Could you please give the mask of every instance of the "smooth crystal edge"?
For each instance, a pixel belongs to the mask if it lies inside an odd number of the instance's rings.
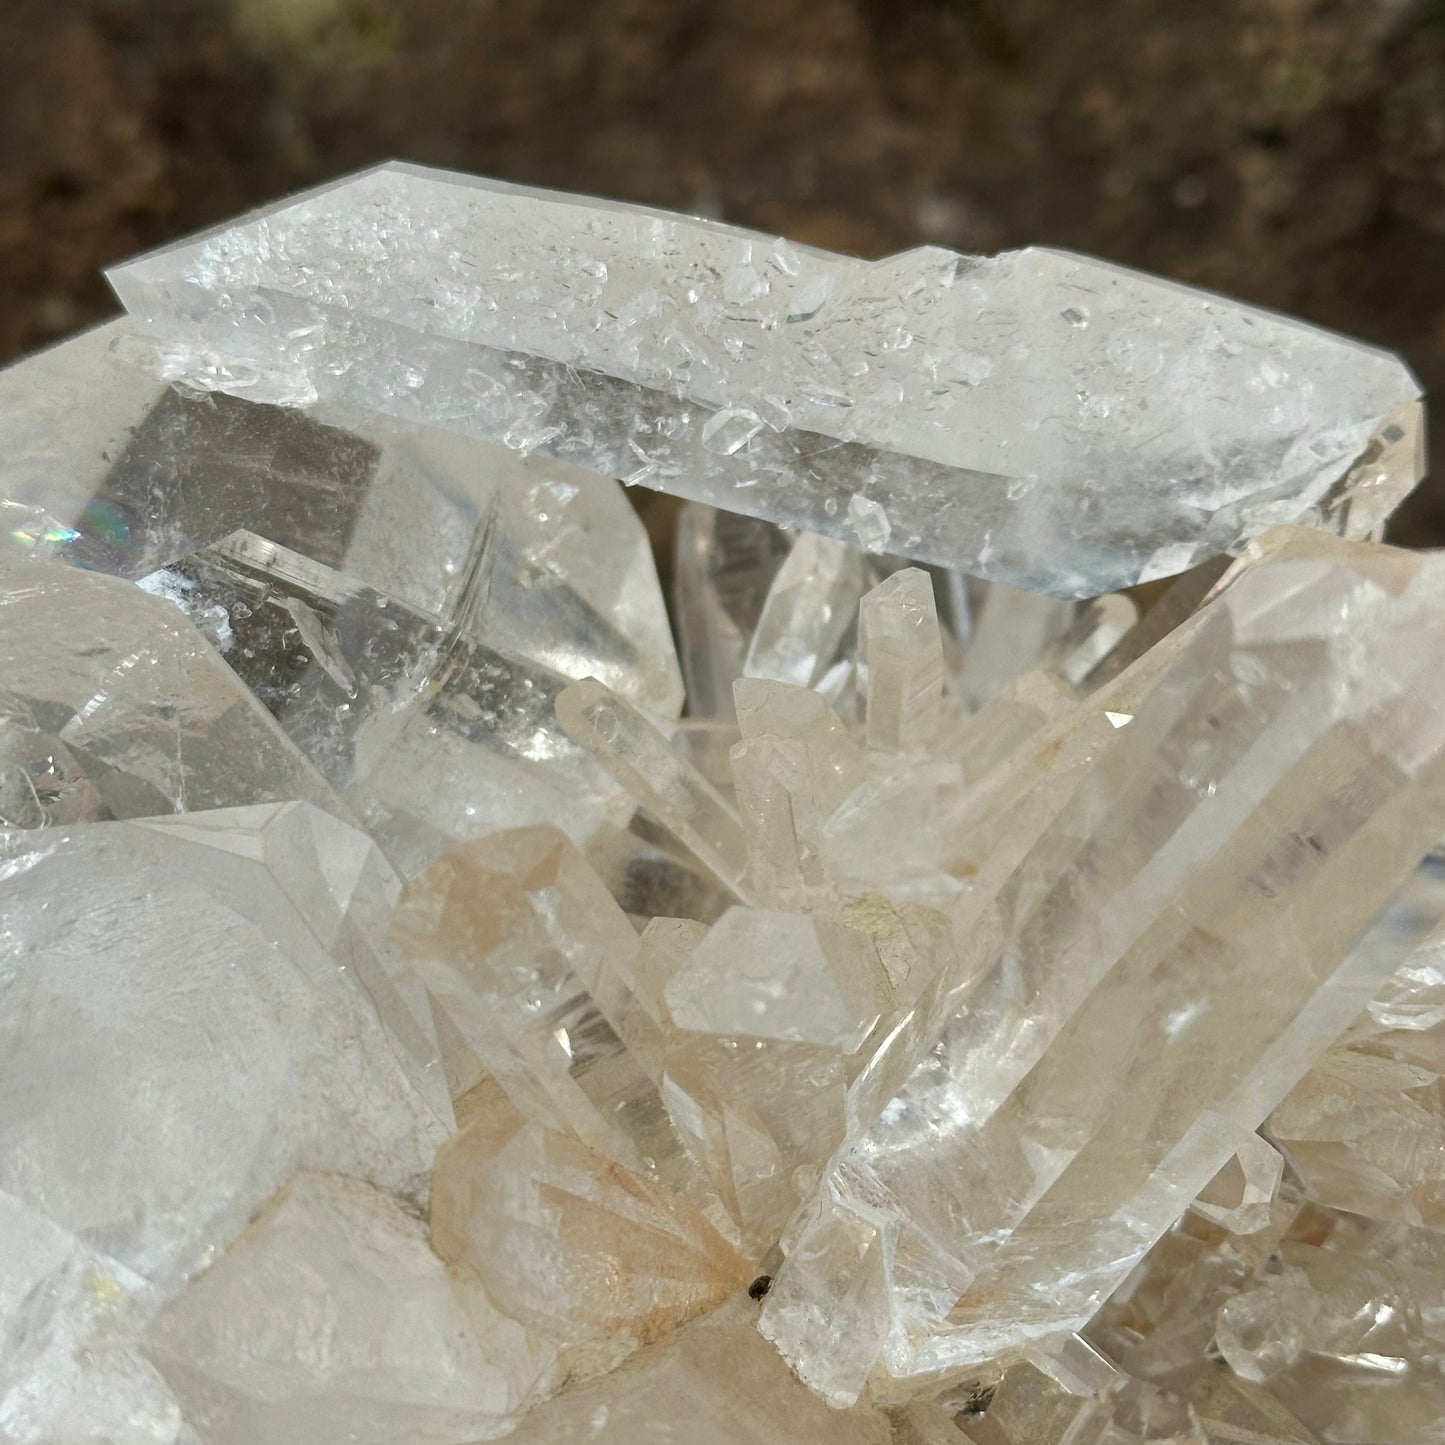
[[[1327,518],[1348,535],[1364,535],[1419,479],[1411,461],[1381,484],[1375,456],[1418,428],[1419,385],[1396,357],[1287,318],[1083,256],[1036,248],[983,259],[928,247],[872,263],[836,256],[713,222],[400,164],[376,168],[110,270],[109,281],[135,320],[158,338],[170,379],[270,401],[327,400],[343,388],[378,410],[558,457],[633,482],[994,580],[1066,596],[1090,596],[1183,571],[1275,524]],[[1376,506],[1352,522],[1336,491],[1359,467],[1375,470]]]
[[[7,1445],[689,1439],[1030,1445],[1248,1441],[1416,1445],[1445,1429],[1445,555],[1407,554],[1368,540],[1420,474],[1419,388],[1395,360],[1288,320],[1087,259],[1042,251],[963,259],[936,250],[865,264],[702,221],[393,164],[243,217],[115,272],[128,317],[0,372],[0,1439]],[[1112,504],[1064,474],[1011,489],[988,552],[951,521],[942,544],[913,521],[941,512],[939,447],[969,446],[971,407],[1018,358],[903,406],[889,391],[927,335],[876,351],[878,319],[909,301],[924,321],[989,285],[1071,335],[1112,331],[1114,357],[1157,359],[1123,304],[1057,306],[1059,277],[1090,278],[1175,324],[1205,314],[1252,380],[1219,409],[1178,412],[1229,465],[1185,509],[1140,499],[1125,529],[1076,524]],[[619,409],[650,407],[652,446],[623,477],[689,496],[679,519],[671,606],[610,459]],[[481,230],[448,252],[446,206],[494,220],[509,304],[436,308]],[[589,324],[619,273],[694,298],[622,326],[635,355]],[[1238,551],[1181,576],[1143,611],[1124,593],[1070,599]],[[1129,446],[1126,406],[1081,411],[1101,455]],[[1010,382],[1009,426],[1048,402],[1059,372]],[[758,376],[806,381],[811,399],[772,412]],[[805,449],[822,439],[843,465],[795,486]],[[788,333],[849,307],[835,349]],[[823,397],[820,378],[851,356],[856,395]],[[764,326],[766,305],[807,292],[812,313]],[[1281,353],[1314,358],[1304,413]],[[589,246],[611,247],[603,274],[559,272]],[[769,486],[734,488],[733,466],[775,465]],[[1167,361],[1136,395],[1171,402]],[[513,326],[506,371],[488,372],[503,324]]]

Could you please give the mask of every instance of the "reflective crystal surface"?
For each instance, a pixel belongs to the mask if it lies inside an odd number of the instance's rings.
[[[58,1440],[129,1445],[169,1445],[180,1437],[181,1411],[161,1380],[132,1346],[136,1333],[158,1303],[158,1292],[143,1278],[83,1243],[77,1236],[9,1193],[0,1193],[0,1235],[6,1247],[0,1272],[0,1338],[6,1347],[0,1361],[0,1417],[7,1442],[29,1445]]]
[[[844,258],[705,221],[395,165],[339,181],[116,269],[129,315],[0,372],[0,1443],[16,1445],[476,1445],[485,1440],[942,1445],[1427,1445],[1445,1440],[1445,560],[1373,541],[1421,470],[1419,388],[1398,360],[1304,325],[1090,259],[1036,248],[983,259],[927,248],[879,262]],[[621,481],[677,494],[675,546],[653,549]]]
[[[123,581],[50,563],[0,573],[0,823],[21,829],[305,798],[344,816],[345,809],[328,786],[196,628],[166,603]]]
[[[170,1385],[190,1423],[204,1440],[236,1445],[265,1440],[281,1445],[390,1445],[400,1439],[438,1445],[493,1439],[508,1433],[524,1404],[552,1383],[555,1353],[491,1305],[482,1290],[452,1277],[429,1247],[422,1222],[396,1200],[362,1181],[337,1175],[302,1173],[276,1198],[213,1265],[157,1316],[146,1329],[142,1350]],[[325,1321],[322,1341],[310,1336]]]
[[[6,908],[0,928],[0,969],[7,1004],[0,1023],[0,1187],[153,1284],[166,1286],[185,1278],[301,1166],[353,1173],[399,1192],[423,1191],[437,1147],[452,1127],[446,1094],[406,1001],[368,937],[396,894],[397,882],[362,834],[302,803],[0,834]],[[123,1129],[111,1119],[117,1099],[125,1101]]]
[[[499,650],[473,635],[483,630],[446,625],[252,533],[241,532],[142,580],[142,586],[172,601],[213,638],[215,647],[301,751],[313,761],[399,867],[414,874],[448,845],[506,826],[550,822],[585,841],[606,821],[625,822],[630,811],[607,775],[563,734],[555,719],[555,700],[569,679],[528,658]]]
[[[1433,652],[1421,643],[1445,580],[1437,561],[1311,546],[1246,572],[1185,632],[1141,690],[1126,671],[1119,690],[1140,692],[1055,821],[1031,839],[1010,873],[981,874],[953,918],[969,935],[973,982],[937,1023],[934,1048],[878,1123],[841,1156],[784,1241],[789,1258],[764,1312],[763,1327],[807,1379],[844,1402],[873,1383],[886,1393],[1016,1348],[1031,1338],[1082,1325],[1285,1092],[1402,958],[1410,941],[1384,912],[1433,841],[1445,781]],[[1438,898],[1420,907],[1414,930],[1438,919]],[[1335,620],[1346,608],[1354,626],[1341,650]],[[1258,958],[1288,959],[1261,979]],[[1004,838],[1026,826],[1022,814],[1004,825]]]
[[[1082,256],[1036,248],[980,259],[927,247],[875,263],[851,260],[711,222],[391,163],[114,269],[110,278],[128,311],[158,337],[167,375],[193,386],[289,406],[336,401],[460,430],[733,510],[1065,596],[1093,594],[1186,569],[1274,523],[1327,513],[1349,528],[1349,499],[1363,487],[1372,501],[1366,532],[1419,475],[1389,464],[1419,431],[1418,385],[1396,359],[1297,323]]]
[[[400,884],[364,835],[308,804],[295,803],[0,833],[0,1234],[0,1421],[12,1440],[175,1440],[181,1416],[152,1371],[133,1355],[134,1338],[152,1313],[222,1249],[299,1167],[342,1170],[414,1199],[423,1198],[435,1151],[454,1125],[431,1034],[406,974],[373,946]]]

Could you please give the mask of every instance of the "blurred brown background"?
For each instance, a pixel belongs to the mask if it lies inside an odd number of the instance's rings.
[[[857,254],[876,255],[925,241],[978,251],[1038,241],[1082,249],[1282,308],[1403,351],[1431,390],[1445,395],[1445,0],[0,0],[0,360],[34,347],[114,309],[98,272],[106,263],[321,178],[392,156],[703,212]],[[1445,543],[1445,426],[1434,448],[1435,484],[1411,500],[1396,530],[1400,541]]]

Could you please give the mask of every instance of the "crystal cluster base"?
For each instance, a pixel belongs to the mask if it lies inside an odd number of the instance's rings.
[[[979,259],[930,248],[868,263],[694,219],[394,165],[339,182],[116,269],[127,316],[0,373],[0,1445],[477,1445],[481,1440],[866,1445],[1431,1445],[1445,1432],[1445,556],[1394,551],[1375,538],[1420,474],[1420,389],[1397,359],[1295,322],[1087,258],[1038,249]],[[680,496],[669,598],[622,482]]]

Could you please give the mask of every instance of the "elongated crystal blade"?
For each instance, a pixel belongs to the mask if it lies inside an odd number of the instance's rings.
[[[1362,1005],[1432,918],[1428,896],[1402,931],[1386,907],[1433,844],[1445,802],[1445,734],[1440,723],[1438,633],[1427,620],[1441,607],[1445,570],[1437,559],[1313,544],[1246,572],[1177,638],[1079,793],[998,895],[961,902],[953,925],[991,956],[932,1050],[876,1126],[842,1156],[792,1230],[788,1260],[764,1313],[764,1328],[806,1378],[835,1399],[902,1389],[1083,1323]]]
[[[116,268],[110,280],[133,317],[159,337],[167,375],[196,387],[297,406],[335,398],[556,456],[629,481],[1060,596],[1090,595],[1185,569],[1277,522],[1325,517],[1348,530],[1350,496],[1367,491],[1361,525],[1367,532],[1413,482],[1411,465],[1390,466],[1386,452],[1412,454],[1419,386],[1395,358],[1296,322],[1082,256],[1036,248],[980,259],[929,247],[870,264],[711,222],[391,163]]]

